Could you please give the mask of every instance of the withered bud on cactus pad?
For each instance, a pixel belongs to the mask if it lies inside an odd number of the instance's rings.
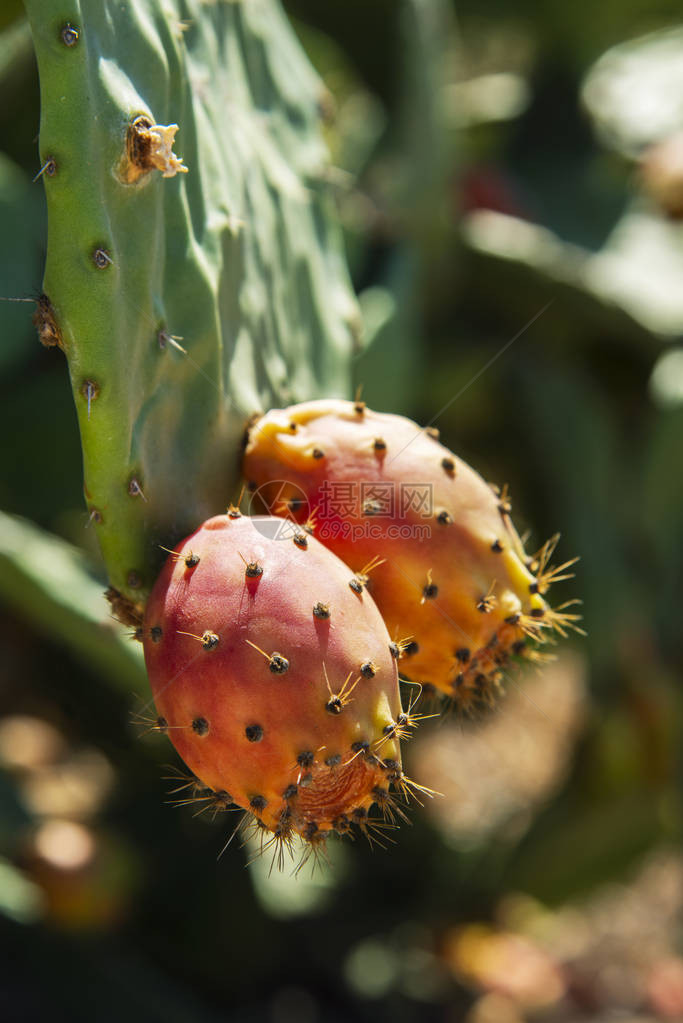
[[[365,409],[360,417],[354,402],[328,399],[271,411],[251,425],[244,457],[244,473],[257,484],[260,498],[275,502],[283,480],[306,493],[306,514],[315,514],[315,536],[357,573],[346,585],[364,601],[369,597],[361,582],[367,564],[375,565],[369,584],[371,594],[395,636],[411,636],[409,645],[394,644],[408,660],[405,670],[412,680],[445,693],[464,711],[491,704],[503,684],[510,657],[539,657],[534,647],[556,632],[563,636],[580,618],[564,606],[552,609],[545,596],[552,582],[570,577],[570,561],[554,569],[548,565],[558,538],[549,541],[536,556],[528,556],[513,525],[507,489],[497,490],[440,443],[438,430],[421,428],[406,418]],[[325,450],[324,463],[310,459],[312,448]],[[381,458],[377,458],[377,437],[382,438]]]
[[[296,543],[296,532],[281,530],[282,519],[221,516],[209,519],[170,554],[148,601],[143,632],[145,657],[158,715],[167,723],[166,732],[196,780],[201,802],[225,792],[279,842],[288,845],[294,833],[316,846],[332,831],[346,832],[362,810],[362,831],[374,826],[368,813],[380,789],[384,793],[378,815],[378,827],[398,798],[417,788],[401,772],[400,733],[393,728],[402,718],[397,666],[387,629],[373,600],[366,593],[360,601],[348,586],[349,568],[310,535],[304,548]],[[197,561],[191,573],[185,568],[189,551]],[[245,564],[260,566],[258,577],[245,572]]]

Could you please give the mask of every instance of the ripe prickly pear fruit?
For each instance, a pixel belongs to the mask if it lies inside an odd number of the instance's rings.
[[[285,846],[295,832],[315,846],[332,831],[345,832],[356,822],[366,833],[377,824],[367,814],[374,802],[390,818],[394,801],[392,786],[405,796],[413,785],[401,772],[400,742],[416,719],[402,712],[396,660],[389,635],[374,601],[367,593],[357,596],[348,588],[349,569],[312,536],[280,518],[245,518],[233,507],[228,514],[209,519],[171,553],[151,593],[142,629],[145,658],[158,715],[157,721],[197,780],[190,780],[200,799],[216,808],[241,807]]]
[[[403,655],[409,658],[406,672],[412,679],[447,693],[462,710],[490,703],[499,691],[510,656],[537,656],[528,641],[542,641],[553,631],[574,627],[577,616],[549,607],[544,596],[551,582],[563,575],[570,563],[553,570],[547,566],[554,544],[551,540],[535,558],[528,557],[511,521],[508,493],[495,490],[472,469],[439,442],[437,430],[423,429],[404,417],[370,411],[361,401],[321,400],[269,412],[249,426],[244,462],[245,477],[272,510],[299,520],[310,515],[318,538],[352,568],[348,586],[360,595],[368,585]]]

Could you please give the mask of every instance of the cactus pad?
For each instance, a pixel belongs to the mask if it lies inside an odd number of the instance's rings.
[[[40,169],[48,201],[48,241],[44,288],[36,319],[41,339],[57,344],[66,352],[82,438],[86,500],[114,588],[141,608],[159,565],[158,543],[171,543],[232,499],[238,471],[226,454],[236,450],[245,415],[284,397],[345,390],[355,307],[336,229],[330,224],[325,152],[318,126],[321,85],[302,54],[276,0],[251,0],[247,3],[206,3],[201,0],[141,0],[124,4],[108,0],[26,0],[41,81]]]

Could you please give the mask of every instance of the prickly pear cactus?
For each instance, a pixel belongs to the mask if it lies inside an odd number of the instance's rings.
[[[277,517],[244,517],[235,509],[208,520],[172,552],[152,591],[141,630],[146,662],[159,717],[151,725],[167,734],[192,773],[185,790],[186,799],[220,810],[235,804],[272,835],[276,845],[288,846],[294,833],[316,846],[333,831],[344,834],[356,823],[363,831],[382,826],[382,815],[397,813],[392,788],[400,799],[421,788],[406,778],[401,767],[400,738],[406,738],[417,718],[402,711],[398,685],[397,652],[372,597],[351,587],[351,570],[305,530]],[[368,811],[376,803],[381,814],[374,822]]]
[[[61,347],[67,356],[82,438],[86,498],[114,589],[140,607],[159,567],[157,544],[175,541],[234,497],[238,441],[247,414],[284,398],[345,391],[355,307],[336,229],[330,224],[325,152],[318,127],[322,87],[302,53],[276,0],[208,3],[201,0],[26,0],[41,81],[40,171],[47,195],[49,224],[44,290],[35,315],[41,341]]]
[[[545,545],[537,555],[529,558],[513,525],[508,494],[493,489],[471,468],[441,444],[436,429],[422,430],[407,418],[371,411],[363,403],[327,399],[269,412],[250,428],[243,469],[250,485],[279,515],[312,516],[318,538],[354,569],[359,589],[368,585],[406,660],[405,674],[446,694],[465,712],[492,702],[502,688],[510,658],[539,656],[535,645],[577,626],[578,616],[564,606],[552,608],[546,600],[551,583],[566,578],[573,561],[552,569],[548,563],[558,538]]]

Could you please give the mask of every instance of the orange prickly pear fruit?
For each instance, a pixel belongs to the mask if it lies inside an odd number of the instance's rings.
[[[395,415],[374,412],[358,401],[320,400],[270,412],[249,425],[243,468],[250,485],[273,511],[300,521],[312,516],[316,536],[349,565],[352,575],[348,585],[360,595],[368,586],[388,626],[397,638],[409,678],[445,693],[464,711],[492,701],[500,689],[510,657],[538,656],[532,648],[554,631],[564,634],[579,618],[562,608],[552,610],[545,598],[551,582],[564,577],[572,561],[554,570],[547,566],[556,540],[550,541],[536,557],[528,557],[513,524],[507,490],[499,491],[439,442],[439,432]]]
[[[402,772],[400,742],[417,719],[401,709],[396,655],[381,616],[370,594],[357,595],[348,587],[349,569],[311,535],[280,518],[248,518],[233,510],[208,520],[171,553],[151,593],[142,629],[145,658],[161,730],[165,731],[193,776],[188,784],[196,798],[216,808],[240,807],[267,833],[281,853],[296,833],[315,848],[332,832],[346,833],[354,823],[366,833],[385,825],[368,814],[373,804],[391,818],[396,798],[417,788]]]

